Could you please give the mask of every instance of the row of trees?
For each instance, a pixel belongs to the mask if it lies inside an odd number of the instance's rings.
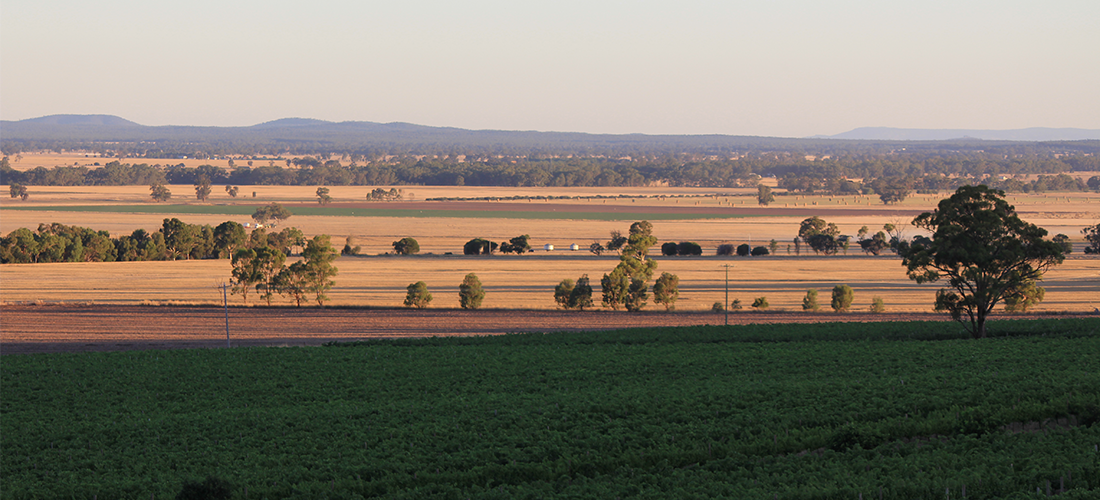
[[[239,249],[233,253],[232,262],[233,267],[232,274],[233,293],[241,295],[243,301],[247,303],[248,293],[254,290],[270,305],[275,294],[287,297],[299,307],[308,296],[312,295],[320,307],[328,300],[326,293],[334,284],[331,278],[337,275],[338,270],[332,263],[339,256],[332,246],[328,235],[318,235],[307,242],[302,251],[302,260],[284,266],[287,254],[276,246],[261,244]]]
[[[140,228],[129,234],[112,238],[108,232],[56,223],[39,225],[35,232],[23,227],[0,238],[0,263],[98,262],[209,259],[229,258],[240,248],[269,245],[286,254],[305,244],[302,232],[295,228],[286,228],[276,233],[269,234],[262,230],[255,230],[249,233],[238,222],[228,221],[217,226],[189,224],[175,218],[165,218],[160,229],[151,233]]]
[[[1060,159],[1040,167],[1024,166],[1003,158],[994,163],[976,162],[961,158],[944,161],[937,157],[924,158],[923,162],[863,162],[850,158],[810,161],[787,155],[746,156],[735,159],[713,159],[681,156],[619,159],[595,157],[541,158],[442,158],[404,156],[380,158],[362,163],[343,164],[340,160],[298,159],[261,166],[239,166],[228,170],[208,165],[191,168],[181,165],[125,164],[115,160],[99,168],[79,166],[38,167],[18,172],[7,163],[0,165],[0,183],[31,185],[198,185],[204,182],[214,185],[291,185],[314,186],[353,185],[465,185],[494,186],[641,186],[654,184],[724,188],[754,186],[761,177],[777,176],[779,187],[796,193],[879,194],[887,204],[903,200],[910,192],[931,192],[951,190],[965,184],[983,183],[1013,192],[1080,191],[1100,188],[1100,175],[1086,181],[1064,174],[1068,171],[1100,169],[1100,163],[1091,156],[1080,157],[1083,162],[1069,164]],[[400,193],[390,189],[372,193],[369,200],[400,200]],[[1019,174],[1044,174],[1028,182],[1012,177]],[[760,204],[768,204],[766,193],[761,193]]]
[[[486,293],[479,278],[473,273],[468,273],[459,286],[459,303],[461,308],[471,310],[480,309]],[[419,281],[408,285],[404,306],[422,309],[427,307],[433,299],[433,295],[429,292],[426,282]]]

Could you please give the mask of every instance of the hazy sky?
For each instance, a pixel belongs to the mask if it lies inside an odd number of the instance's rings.
[[[1100,1],[1096,0],[877,0],[555,1],[303,0],[4,0],[0,9],[0,119],[15,120],[53,114],[113,114],[147,125],[249,125],[285,117],[412,123],[475,129],[791,136],[840,133],[859,126],[1007,129],[1039,126],[1100,128]]]

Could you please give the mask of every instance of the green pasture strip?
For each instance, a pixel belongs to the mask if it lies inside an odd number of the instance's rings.
[[[442,218],[555,219],[612,221],[727,219],[757,217],[753,215],[689,214],[636,212],[628,213],[579,212],[443,210],[422,210],[318,207],[287,207],[293,215],[308,216]],[[260,206],[238,205],[93,205],[71,206],[55,206],[3,207],[0,211],[11,210],[116,213],[191,214],[239,215],[251,215]]]
[[[7,356],[0,359],[1,498],[173,498],[185,481],[214,476],[230,482],[234,498],[616,498],[1025,498],[1050,488],[1062,498],[1097,498],[1100,479],[1100,319],[993,322],[994,339],[959,338],[957,324],[900,323],[722,326],[367,342],[324,348],[253,348]]]

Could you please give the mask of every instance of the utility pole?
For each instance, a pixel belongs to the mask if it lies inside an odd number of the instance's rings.
[[[225,310],[225,322],[227,342],[227,348],[231,347],[230,343],[229,322],[228,310],[227,299],[227,284],[223,282],[222,289],[223,287],[223,302]]]

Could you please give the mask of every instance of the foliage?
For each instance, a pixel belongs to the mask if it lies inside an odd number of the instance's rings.
[[[185,481],[180,492],[176,495],[175,500],[229,500],[232,496],[233,487],[229,482],[223,479],[212,476],[208,476],[203,482],[193,481]]]
[[[648,298],[648,283],[657,267],[656,260],[647,258],[649,249],[658,241],[652,234],[652,224],[646,221],[632,223],[626,244],[620,251],[620,262],[609,274],[605,274],[601,280],[603,292],[603,306],[617,309],[621,304],[629,311],[639,311],[644,307]]]
[[[588,275],[585,274],[575,282],[570,279],[564,279],[555,288],[555,300],[559,307],[566,309],[573,309],[582,310],[585,308],[593,306],[592,291],[589,280]]]
[[[12,183],[9,187],[10,198],[19,198],[23,201],[26,201],[29,197],[29,193],[27,187],[24,185]]]
[[[878,296],[874,296],[872,299],[872,303],[870,307],[870,312],[875,313],[885,313],[885,307],[884,302],[882,298]]]
[[[599,257],[606,249],[601,242],[595,241],[589,245],[589,250],[590,252]]]
[[[232,186],[227,184],[225,187],[225,191],[230,197],[235,198],[236,198],[239,192],[239,187],[237,186]]]
[[[752,249],[751,254],[753,256],[764,256],[769,255],[769,251],[768,247],[764,246],[757,246]]]
[[[1025,282],[1020,285],[1006,294],[1004,300],[1006,312],[1025,312],[1031,307],[1042,301],[1045,296],[1045,289],[1039,286],[1034,282]]]
[[[157,183],[157,184],[150,185],[150,195],[153,201],[158,202],[164,202],[169,200],[172,196],[170,190],[162,184]]]
[[[170,350],[5,356],[0,366],[5,395],[0,400],[5,498],[173,498],[183,478],[220,477],[232,484],[232,497],[271,498],[445,497],[462,498],[873,498],[896,499],[961,497],[964,483],[968,498],[1029,498],[1049,481],[1057,491],[1063,477],[1067,498],[1095,498],[1100,478],[1093,444],[1100,441],[1097,425],[1100,319],[990,322],[998,342],[966,343],[934,322],[897,323],[721,326],[374,341],[328,347]]]
[[[730,310],[738,311],[742,309],[742,307],[740,299],[735,299],[731,302],[730,306]]]
[[[464,244],[463,251],[464,255],[478,255],[480,254],[489,255],[498,248],[498,244],[489,240],[480,238],[475,238]]]
[[[737,255],[743,257],[751,255],[751,249],[750,245],[746,244],[742,244],[737,247],[736,251]]]
[[[292,215],[290,211],[278,203],[271,203],[265,206],[257,208],[251,217],[258,223],[265,224],[271,221],[274,223],[289,219]]]
[[[627,244],[628,238],[622,235],[620,231],[614,230],[610,232],[610,238],[606,247],[606,251],[619,252]]]
[[[531,251],[531,247],[529,242],[530,236],[525,234],[510,239],[508,242],[501,243],[499,247],[502,253],[508,253],[523,254]]]
[[[342,255],[359,255],[362,250],[360,245],[356,245],[356,239],[350,235],[345,238],[345,244],[340,253]]]
[[[1069,239],[1068,235],[1062,234],[1061,233],[1056,235],[1052,239],[1052,241],[1062,246],[1063,252],[1066,256],[1072,253],[1072,243]]]
[[[721,256],[729,256],[735,254],[735,246],[730,243],[723,243],[719,244],[716,250],[716,255]]]
[[[829,223],[818,217],[812,217],[806,219],[801,222],[798,236],[804,241],[813,249],[815,253],[823,253],[827,255],[836,254],[840,247],[836,239],[839,234],[839,228],[833,223]]]
[[[397,255],[411,255],[419,253],[420,249],[418,241],[412,237],[406,237],[393,242],[392,245]]]
[[[329,193],[330,191],[328,187],[322,186],[317,188],[315,194],[318,199],[318,203],[321,205],[326,205],[332,202],[332,198]]]
[[[702,255],[702,250],[701,246],[697,243],[693,242],[680,242],[677,246],[677,254],[683,256],[697,256]]]
[[[1005,201],[1003,192],[983,186],[963,186],[949,198],[940,201],[936,210],[924,213],[913,220],[913,225],[932,233],[932,238],[917,239],[901,253],[909,277],[918,283],[930,283],[946,277],[949,285],[936,293],[936,311],[948,311],[954,319],[964,324],[974,338],[986,337],[985,321],[998,302],[1021,291],[1026,284],[1040,281],[1045,270],[1062,262],[1064,258],[1062,245],[1042,239],[1048,232],[1022,220],[1016,214],[1014,208]],[[969,324],[963,321],[964,314]]]
[[[391,188],[389,191],[382,188],[374,188],[370,194],[369,192],[366,196],[367,201],[394,201],[401,200],[403,196],[403,191],[397,188]]]
[[[218,225],[213,231],[213,246],[215,258],[231,258],[237,249],[241,248],[246,244],[248,237],[242,224],[232,221],[227,221]]]
[[[771,188],[763,184],[759,184],[757,187],[758,189],[757,195],[758,205],[766,206],[775,201],[775,197],[772,192]]]
[[[858,242],[861,248],[864,252],[877,256],[888,246],[885,233],[883,231],[879,231],[871,238],[860,239]]]
[[[768,248],[770,252],[770,254],[776,254],[779,248],[779,244],[775,239],[771,239],[768,245]]]
[[[820,305],[818,303],[818,291],[815,289],[808,289],[806,294],[802,302],[802,309],[806,311],[817,311],[820,309]]]
[[[848,312],[854,299],[854,293],[851,287],[845,284],[843,284],[834,286],[831,298],[831,306],[834,311],[839,312]]]
[[[273,281],[275,288],[280,295],[288,296],[294,302],[297,307],[301,307],[302,302],[306,300],[306,296],[310,292],[311,286],[311,278],[309,269],[304,261],[298,261],[286,267],[282,268]]]
[[[309,284],[308,291],[313,294],[319,306],[324,306],[324,302],[328,300],[326,293],[335,283],[330,279],[338,274],[338,270],[332,263],[338,256],[336,250],[330,243],[330,237],[326,235],[319,235],[308,241],[302,253],[304,259],[305,271]]]
[[[674,309],[679,293],[678,287],[680,278],[676,275],[665,272],[654,282],[653,289],[654,302],[665,306],[667,311]]]
[[[475,273],[469,273],[464,278],[459,287],[459,294],[460,306],[464,309],[479,309],[485,296],[481,282]]]
[[[725,311],[725,308],[722,302],[718,301],[720,302],[714,302],[711,309],[712,312],[720,313]]]
[[[199,176],[196,180],[194,185],[196,197],[199,201],[205,202],[212,192],[210,180],[205,176]]]
[[[678,253],[678,246],[676,242],[667,242],[661,245],[661,254],[664,256],[676,256]]]
[[[1085,254],[1100,254],[1100,222],[1094,226],[1084,228],[1081,232],[1084,236],[1085,239],[1088,244],[1084,250]]]
[[[767,298],[763,296],[755,298],[751,306],[752,307],[758,310],[763,310],[768,309],[769,305]]]
[[[245,248],[237,250],[234,254],[231,262],[232,266],[232,293],[241,295],[243,301],[247,304],[247,293],[254,288],[270,305],[271,295],[278,290],[275,285],[275,278],[281,270],[286,257],[283,253],[268,246],[263,246],[255,248]]]
[[[425,308],[432,300],[432,294],[428,291],[426,283],[422,281],[408,285],[406,297],[403,304],[407,307],[415,307],[419,309]]]
[[[554,298],[558,306],[564,309],[569,309],[569,300],[572,293],[575,288],[575,282],[571,279],[564,279],[555,287]]]

